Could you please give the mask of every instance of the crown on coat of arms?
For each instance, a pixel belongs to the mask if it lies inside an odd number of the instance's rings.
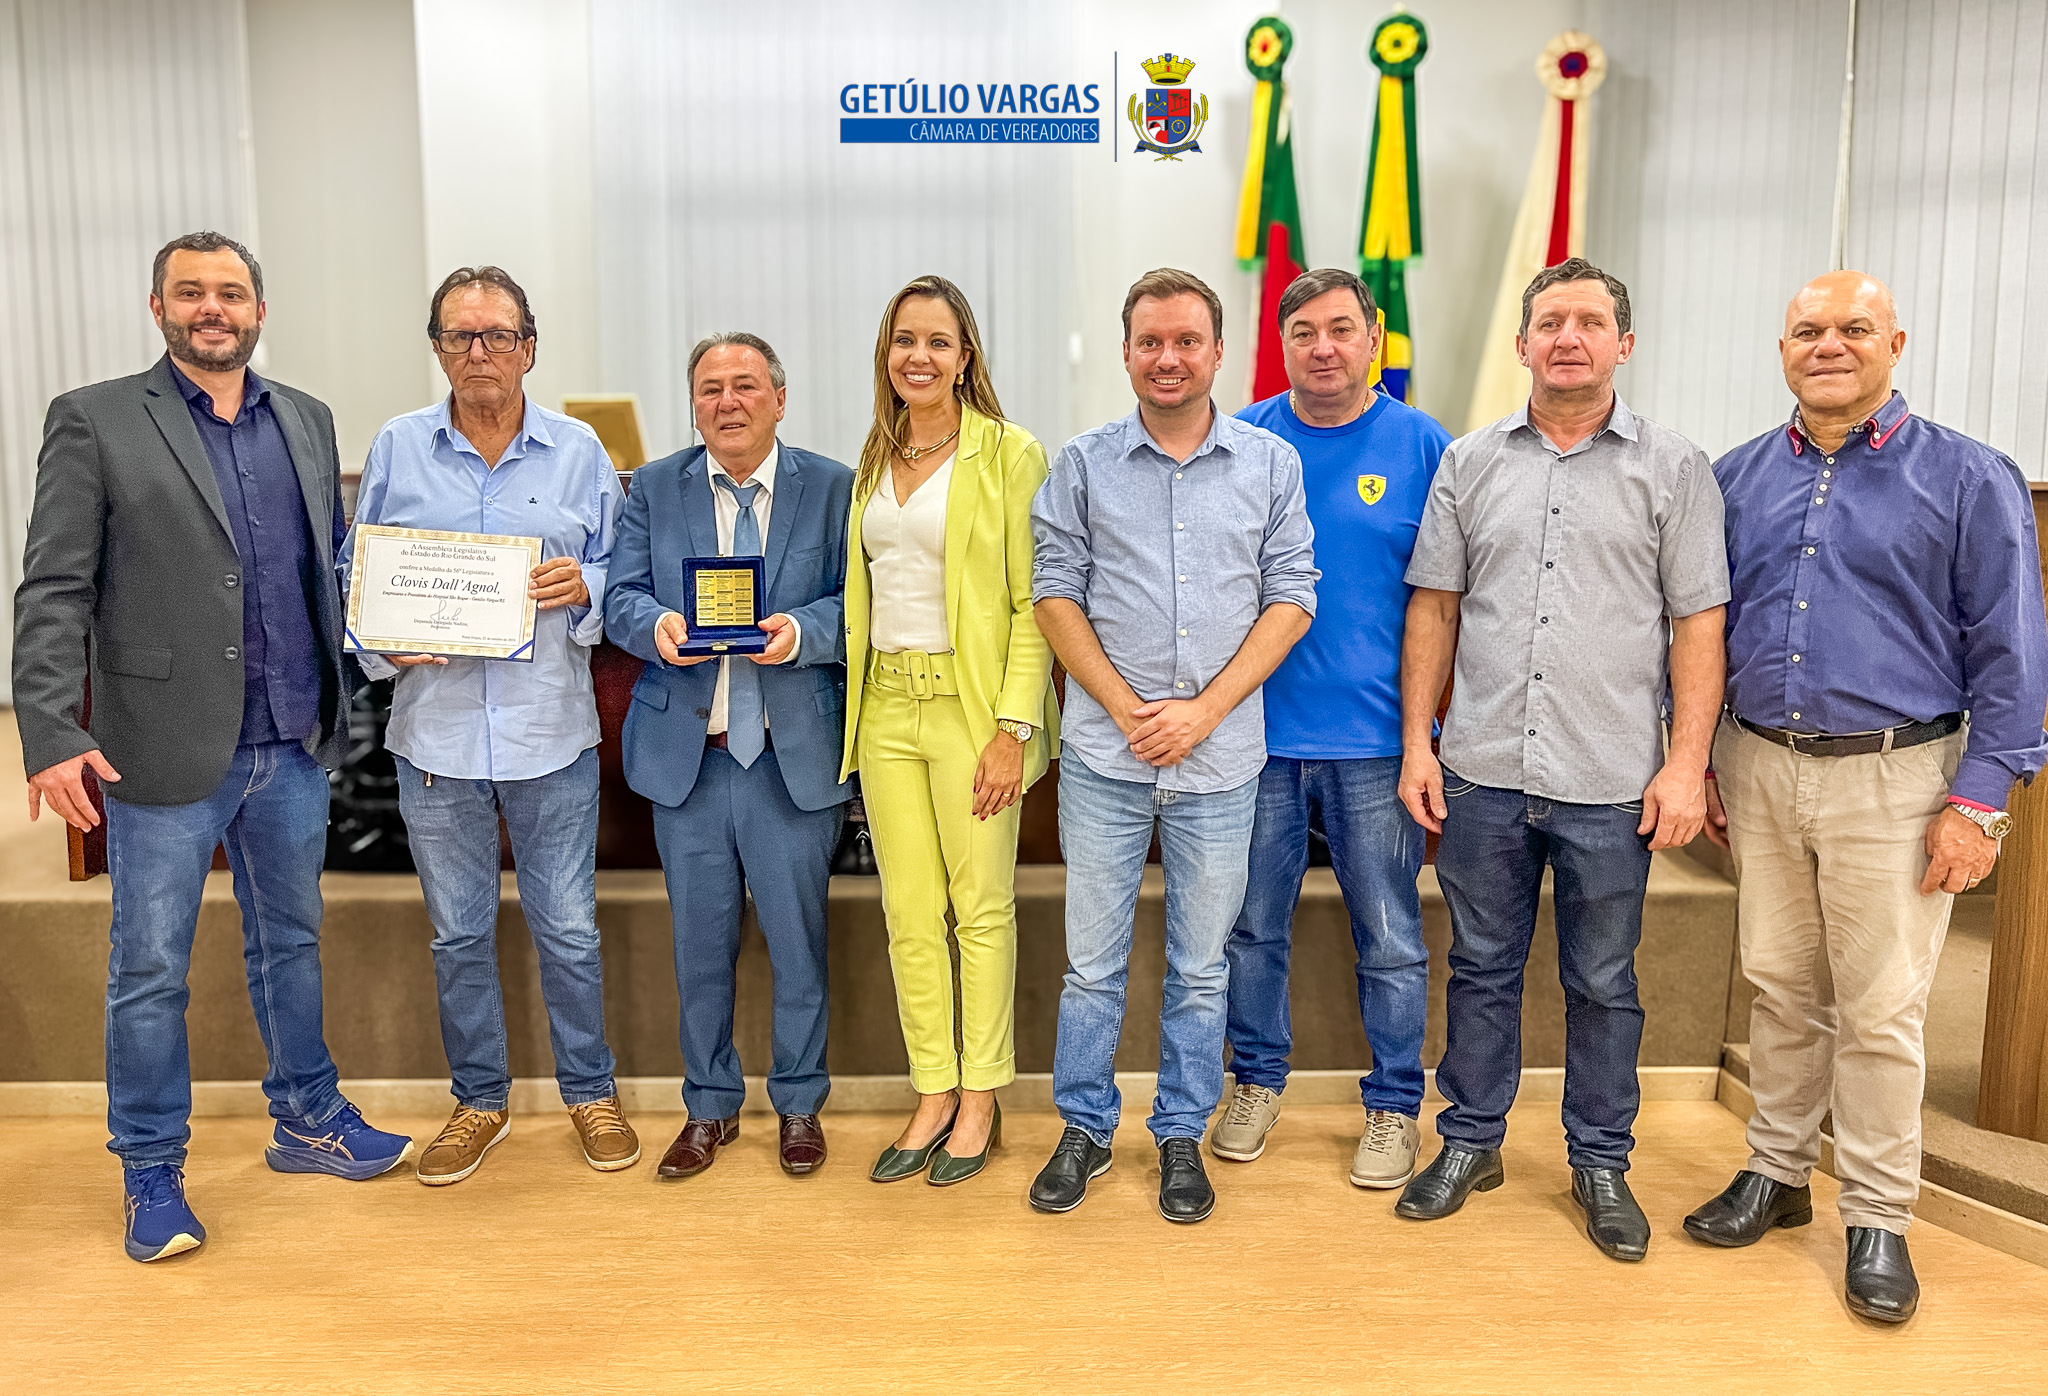
[[[1184,82],[1195,65],[1193,61],[1168,53],[1142,61],[1141,65],[1153,82],[1163,85],[1177,85]]]

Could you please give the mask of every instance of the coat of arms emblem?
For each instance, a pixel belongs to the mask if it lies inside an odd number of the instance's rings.
[[[1195,62],[1167,52],[1140,64],[1156,86],[1148,87],[1141,98],[1133,92],[1127,107],[1128,119],[1139,140],[1135,153],[1152,152],[1160,160],[1177,160],[1182,153],[1201,153],[1197,138],[1208,117],[1208,98],[1183,86]]]

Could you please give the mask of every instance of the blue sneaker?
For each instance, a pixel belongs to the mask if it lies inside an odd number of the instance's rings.
[[[407,1136],[378,1131],[367,1124],[354,1106],[345,1104],[341,1112],[319,1127],[297,1119],[279,1119],[265,1157],[272,1170],[288,1173],[321,1173],[362,1181],[389,1171],[410,1157],[414,1142]]]
[[[125,1249],[130,1258],[139,1262],[152,1262],[202,1246],[207,1234],[185,1200],[182,1170],[172,1165],[160,1165],[124,1170]]]

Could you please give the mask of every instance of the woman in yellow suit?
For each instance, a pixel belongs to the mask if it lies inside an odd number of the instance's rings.
[[[845,593],[848,691],[843,776],[857,769],[881,880],[892,968],[918,1109],[870,1173],[880,1183],[918,1176],[942,1187],[976,1175],[1001,1139],[995,1090],[1014,1079],[1015,868],[1022,794],[1046,769],[1056,741],[1050,650],[1033,620],[1031,500],[1048,471],[1044,449],[1029,433],[1003,420],[971,309],[957,286],[942,277],[925,275],[896,294],[882,320],[875,355],[875,419],[863,448],[854,493]],[[946,916],[951,903],[960,958],[959,1050]]]

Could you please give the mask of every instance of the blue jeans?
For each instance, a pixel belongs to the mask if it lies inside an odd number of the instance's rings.
[[[1546,863],[1553,869],[1559,971],[1566,1005],[1566,1075],[1562,1114],[1571,1167],[1626,1169],[1634,1141],[1630,1130],[1639,1106],[1637,1059],[1643,1021],[1633,963],[1651,857],[1646,836],[1636,834],[1642,804],[1586,805],[1562,803],[1464,781],[1447,768],[1443,773],[1448,812],[1435,863],[1453,923],[1446,1050],[1438,1070],[1438,1086],[1450,1104],[1437,1117],[1437,1130],[1448,1144],[1476,1150],[1499,1147],[1520,1080],[1522,988]]]
[[[1238,1081],[1280,1091],[1287,1081],[1290,1048],[1289,967],[1294,917],[1308,860],[1310,819],[1319,814],[1352,925],[1360,1010],[1372,1057],[1372,1071],[1360,1081],[1364,1107],[1417,1117],[1424,1088],[1422,1053],[1428,994],[1428,963],[1417,887],[1425,838],[1398,798],[1399,757],[1319,761],[1272,757],[1260,776],[1249,858],[1250,873],[1243,908],[1226,946],[1229,968],[1228,1035],[1232,1050],[1230,1068]]]
[[[1114,1058],[1123,1023],[1135,908],[1155,825],[1160,839],[1166,890],[1165,924],[1166,960],[1158,1085],[1149,1127],[1157,1142],[1176,1137],[1199,1139],[1222,1093],[1227,978],[1224,944],[1245,896],[1248,851],[1259,782],[1254,780],[1224,792],[1193,794],[1103,777],[1070,752],[1059,763],[1060,840],[1067,869],[1065,916],[1069,963],[1061,995],[1054,1069],[1054,1100],[1061,1117],[1107,1147],[1120,1119],[1120,1095],[1114,1078]]]
[[[105,808],[113,910],[106,1019],[109,1148],[130,1168],[184,1164],[190,1135],[191,1075],[185,1014],[189,999],[187,978],[201,897],[215,847],[224,843],[242,916],[248,988],[268,1062],[263,1084],[273,1116],[323,1125],[345,1106],[322,1031],[322,988],[318,946],[322,909],[319,881],[324,856],[329,797],[326,774],[297,741],[239,745],[219,786],[206,799],[182,805],[130,805],[109,790]]]
[[[458,1103],[480,1111],[501,1111],[507,1107],[511,1078],[496,941],[500,886],[499,814],[509,831],[522,910],[536,949],[560,1094],[572,1106],[613,1096],[614,1057],[605,1041],[599,933],[595,920],[595,845],[598,816],[598,755],[593,747],[560,770],[530,780],[500,781],[433,776],[431,785],[413,763],[395,754],[401,808],[431,921],[443,1042]]]

